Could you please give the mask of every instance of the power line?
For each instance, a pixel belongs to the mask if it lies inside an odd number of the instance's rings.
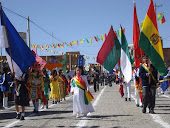
[[[48,32],[44,29],[34,22],[35,21],[30,20],[30,22],[36,26],[47,34],[49,35],[58,41],[63,42],[65,42],[61,40],[56,37]],[[27,18],[9,9],[3,6],[2,7],[11,12],[19,16],[20,17],[21,17],[27,20]]]
[[[29,20],[29,21],[43,31],[47,34],[51,36],[53,38],[57,40],[57,41],[64,42],[64,44],[68,44],[66,43],[60,39],[56,37],[52,34],[47,31],[43,28],[38,25],[38,24],[31,20]],[[3,6],[2,5],[3,8],[16,15],[20,17],[22,17],[22,18],[27,20],[27,18],[9,9]],[[95,55],[84,51],[81,52],[91,55]],[[78,49],[70,47],[68,47],[74,50],[76,49],[77,51]]]

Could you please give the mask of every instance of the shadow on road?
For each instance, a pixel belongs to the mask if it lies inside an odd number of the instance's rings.
[[[43,111],[39,112],[38,114],[36,114],[32,112],[25,112],[25,115],[26,117],[31,116],[29,115],[36,117],[34,116],[39,116],[50,115],[59,114],[72,113],[72,111]],[[1,113],[0,120],[11,119],[15,119],[16,117],[16,112],[7,112],[5,113]],[[58,120],[59,118],[62,119],[65,117],[57,117]]]

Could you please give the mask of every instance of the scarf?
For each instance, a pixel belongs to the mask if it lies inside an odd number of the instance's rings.
[[[73,78],[73,82],[72,83],[74,87],[77,87],[83,90],[84,90],[84,96],[85,104],[88,105],[90,101],[92,101],[94,98],[92,94],[88,91],[87,90],[86,84],[85,83],[83,79],[78,75],[77,75]]]

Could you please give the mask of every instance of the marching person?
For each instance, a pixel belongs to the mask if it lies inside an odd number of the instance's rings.
[[[48,105],[49,95],[49,87],[50,83],[49,74],[48,76],[47,72],[45,68],[43,69],[44,79],[43,77],[44,81],[44,90],[43,94],[44,92],[44,97],[42,101],[42,107],[40,108],[44,109],[44,104],[46,107],[46,109],[48,109]]]
[[[123,74],[121,77],[120,75],[119,81],[120,85],[119,88],[119,92],[121,96],[121,99],[124,95],[123,86],[124,83],[123,82],[124,77],[123,79]]]
[[[120,78],[123,85],[123,92],[125,93],[123,93],[125,100],[126,102],[128,98],[129,101],[131,101],[131,81],[130,81],[127,83],[124,79],[124,77],[121,71],[119,74],[119,80]]]
[[[44,89],[44,85],[43,76],[40,72],[40,64],[35,63],[33,67],[32,68],[32,72],[30,73],[28,82],[30,87],[29,91],[30,95],[30,99],[32,100],[34,107],[33,113],[39,113],[39,99],[42,99],[42,92]]]
[[[93,98],[92,94],[90,93],[90,89],[87,81],[87,77],[84,75],[83,68],[84,67],[80,66],[76,68],[76,75],[72,78],[71,83],[71,92],[73,96],[73,115],[77,117],[77,118],[81,115],[79,114],[83,114],[83,116],[88,116],[86,115],[90,112],[94,112],[94,109],[91,103],[91,102]]]
[[[10,86],[8,82],[10,81],[10,76],[8,74],[9,69],[6,67],[4,67],[3,70],[3,72],[0,84],[1,84],[1,90],[3,93],[3,108],[8,108],[8,94]]]
[[[28,90],[26,86],[28,79],[28,71],[27,71],[23,73],[22,78],[21,80],[16,80],[15,89],[15,93],[14,97],[16,112],[17,114],[16,119],[24,120],[25,112],[25,106],[28,106],[29,104],[29,97]],[[21,105],[21,114],[19,110],[19,109],[19,105]]]
[[[128,82],[124,81],[123,84],[124,95],[125,101],[127,101],[127,97],[130,102],[131,100],[131,81]]]
[[[104,86],[104,77],[105,77],[103,72],[100,76],[101,86]]]
[[[140,97],[140,93],[142,93],[142,88],[139,81],[139,68],[135,68],[133,71],[133,78],[135,89],[135,102],[137,107],[140,107],[138,106],[142,107],[142,99]]]
[[[144,63],[140,66],[139,73],[140,78],[141,76],[142,81],[143,97],[142,101],[143,103],[143,107],[142,112],[145,113],[146,113],[146,109],[148,106],[149,110],[149,113],[154,114],[155,112],[154,113],[155,101],[156,85],[157,82],[158,72],[155,67],[151,64],[149,64],[148,56],[144,54],[142,58]]]
[[[63,92],[64,96],[63,94],[64,101],[67,94],[68,96],[68,90],[67,85],[68,87],[68,82],[65,75],[64,75],[62,70],[60,68],[59,72],[59,76],[62,78],[63,82]]]
[[[94,89],[95,93],[97,91],[99,91],[99,72],[96,68],[95,66],[94,69],[94,81],[93,79],[94,85]]]
[[[56,103],[60,102],[60,92],[61,94],[60,89],[61,91],[60,87],[62,87],[60,85],[62,82],[62,78],[58,76],[57,71],[53,69],[53,70],[50,77],[50,84],[51,92],[50,99],[53,99],[53,104],[58,104]]]

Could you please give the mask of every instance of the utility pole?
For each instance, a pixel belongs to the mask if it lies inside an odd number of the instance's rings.
[[[30,28],[29,21],[30,23],[29,17],[28,15],[27,22],[27,28],[28,40],[28,46],[30,49]]]
[[[154,6],[155,8],[155,12],[157,16],[157,11],[156,13],[157,8],[162,7],[162,3],[161,5],[156,5],[156,2]]]
[[[71,56],[72,56],[70,52],[69,55],[69,60],[70,72],[72,68],[71,61]]]
[[[52,33],[52,45],[53,43],[53,31]]]

